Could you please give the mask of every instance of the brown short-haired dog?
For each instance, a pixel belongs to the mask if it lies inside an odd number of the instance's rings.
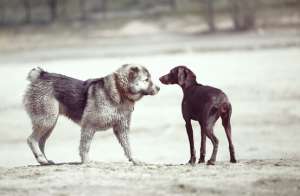
[[[213,151],[210,160],[206,163],[209,165],[214,165],[218,148],[218,140],[213,132],[213,128],[216,121],[221,117],[223,126],[225,130],[229,144],[230,158],[230,162],[236,163],[234,148],[231,137],[231,125],[230,120],[232,109],[231,105],[225,93],[218,89],[213,87],[201,85],[202,84],[197,83],[195,74],[191,70],[184,66],[177,66],[164,76],[160,77],[160,81],[164,84],[178,84],[182,88],[184,95],[182,102],[182,114],[186,124],[186,128],[190,145],[190,159],[188,163],[192,164],[196,163],[196,159],[194,146],[193,131],[191,123],[191,119],[198,121],[201,127],[201,142],[199,163],[205,162],[206,142],[206,136],[210,139],[213,145]]]

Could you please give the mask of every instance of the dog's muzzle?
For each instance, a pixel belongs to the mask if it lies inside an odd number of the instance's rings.
[[[158,86],[154,85],[152,87],[145,91],[142,91],[142,94],[145,95],[155,95],[159,92],[160,88]]]
[[[166,84],[170,84],[169,77],[168,73],[167,75],[162,76],[158,79],[162,82],[160,83]]]

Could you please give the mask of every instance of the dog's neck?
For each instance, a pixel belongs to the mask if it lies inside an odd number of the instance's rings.
[[[194,86],[198,85],[202,85],[196,82],[198,81],[195,80],[193,81],[188,82],[190,83],[185,83],[182,85],[179,86],[182,88],[183,92],[187,91],[188,90]]]

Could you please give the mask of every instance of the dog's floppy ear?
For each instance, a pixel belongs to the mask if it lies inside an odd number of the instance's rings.
[[[182,67],[181,66],[178,70],[178,84],[183,87],[187,88],[188,87],[194,83],[196,82],[196,76],[193,72],[186,68]]]
[[[180,67],[179,69],[178,67],[178,83],[180,86],[184,86],[186,77],[185,74],[185,69]]]
[[[130,68],[131,73],[132,72],[136,72],[135,73],[139,71],[139,68],[136,66],[134,66]]]
[[[139,71],[139,68],[135,66],[131,67],[130,66],[129,74],[129,78],[132,79],[136,76]]]

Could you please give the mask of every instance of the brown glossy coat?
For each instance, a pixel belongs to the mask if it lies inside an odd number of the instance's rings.
[[[178,84],[182,88],[184,96],[182,102],[182,114],[186,124],[186,129],[190,145],[190,157],[189,164],[195,164],[196,160],[194,145],[193,132],[191,121],[192,120],[198,121],[201,128],[201,137],[200,158],[198,163],[202,163],[205,162],[206,145],[206,136],[210,139],[213,145],[213,151],[210,160],[206,163],[209,165],[214,165],[216,160],[216,156],[218,148],[218,140],[213,131],[214,123],[221,117],[223,126],[225,130],[229,144],[230,158],[230,162],[236,163],[234,148],[231,136],[231,126],[230,119],[232,111],[231,103],[229,101],[225,93],[219,89],[197,83],[195,74],[191,70],[184,66],[177,66],[164,76],[160,77],[160,81],[164,84]]]

